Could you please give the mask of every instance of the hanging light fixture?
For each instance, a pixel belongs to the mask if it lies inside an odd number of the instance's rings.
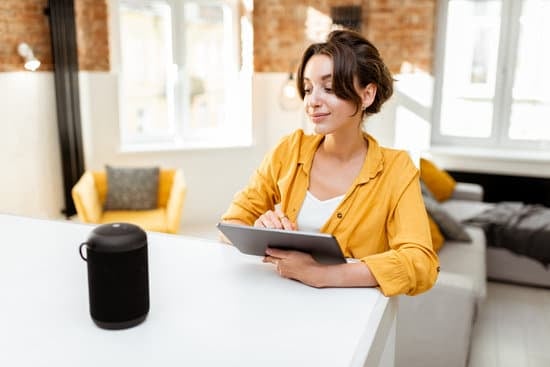
[[[33,52],[30,46],[26,43],[20,43],[18,46],[18,52],[20,56],[22,56],[25,61],[24,65],[25,69],[32,71],[34,71],[38,69],[41,64],[41,62],[35,57]]]
[[[284,110],[293,110],[298,108],[301,106],[302,102],[299,96],[296,83],[292,69],[292,62],[291,64],[290,71],[288,77],[283,84],[280,91],[279,99],[281,106]]]

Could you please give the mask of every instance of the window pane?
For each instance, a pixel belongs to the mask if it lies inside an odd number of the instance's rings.
[[[550,0],[524,0],[520,20],[520,28],[514,84],[512,94],[512,100],[511,121],[508,135],[510,139],[550,141],[550,43],[547,38],[550,33]]]
[[[250,145],[252,137],[251,110],[252,44],[251,9],[242,7],[239,1],[215,0],[119,0],[120,50],[121,58],[120,81],[121,131],[122,143],[133,149],[149,145],[156,147],[169,141],[171,147],[208,147]]]
[[[140,5],[130,1],[120,3],[121,76],[121,109],[122,115],[121,134],[123,142],[141,142],[171,136],[173,129],[173,88],[170,82],[169,73],[172,58],[171,49],[171,20],[170,7],[162,1],[145,1]]]
[[[457,0],[449,0],[445,46],[440,125],[441,135],[464,137],[490,137],[492,128],[493,110],[500,24],[501,1],[495,0],[479,1]]]
[[[184,111],[184,136],[197,138],[209,131],[222,128],[227,117],[227,98],[226,91],[231,84],[229,79],[237,74],[235,53],[233,43],[232,21],[230,9],[221,4],[212,4],[197,2],[187,2],[184,7],[185,21],[185,65],[187,80],[187,93],[184,93],[185,105],[189,106],[188,111]]]

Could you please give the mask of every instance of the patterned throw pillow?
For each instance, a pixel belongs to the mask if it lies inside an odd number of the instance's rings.
[[[471,238],[464,228],[462,224],[454,219],[434,198],[424,195],[423,197],[426,208],[429,214],[437,224],[446,240],[454,240],[458,241],[471,242]]]
[[[144,168],[114,167],[106,165],[107,181],[107,194],[104,206],[104,210],[142,210],[155,209],[157,206],[157,202],[159,175],[159,167]]]

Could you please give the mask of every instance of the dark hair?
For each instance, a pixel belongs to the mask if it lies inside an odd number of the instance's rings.
[[[306,64],[312,56],[320,54],[329,56],[333,60],[332,89],[338,98],[354,102],[358,111],[362,105],[362,100],[355,90],[354,77],[362,88],[373,82],[377,86],[376,95],[372,104],[366,108],[365,114],[371,114],[379,112],[382,105],[393,93],[393,79],[389,70],[383,61],[376,47],[359,33],[348,30],[336,30],[329,34],[326,42],[312,44],[305,51],[299,66],[297,76],[297,87],[302,100],[305,95],[303,75]]]

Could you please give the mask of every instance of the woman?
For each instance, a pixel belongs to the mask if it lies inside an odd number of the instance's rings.
[[[407,294],[412,295],[428,290],[437,278],[438,260],[432,246],[428,219],[421,195],[418,172],[406,152],[380,147],[374,138],[362,131],[362,122],[367,116],[379,112],[381,106],[393,93],[393,79],[375,47],[358,33],[351,31],[332,31],[325,43],[312,44],[305,50],[297,75],[298,90],[304,102],[306,112],[314,126],[315,135],[306,135],[301,129],[284,138],[274,150],[266,156],[245,189],[237,193],[227,212],[222,216],[223,221],[278,229],[317,231],[333,234],[337,239],[345,256],[361,261],[337,265],[325,265],[317,263],[309,254],[278,249],[268,249],[264,261],[275,265],[281,276],[297,280],[314,287],[369,287],[378,286],[385,295]]]

